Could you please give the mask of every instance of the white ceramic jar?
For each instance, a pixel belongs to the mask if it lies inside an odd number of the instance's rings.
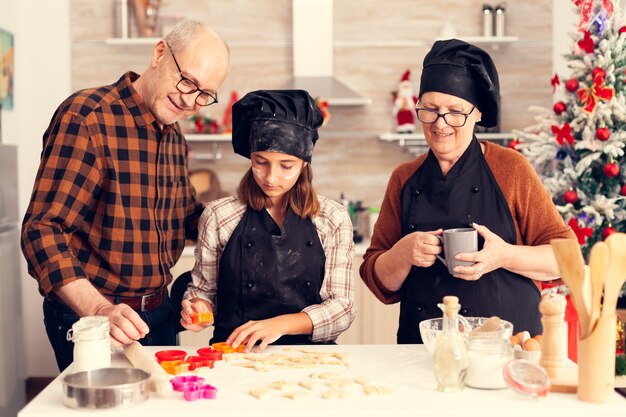
[[[494,389],[506,388],[507,386],[503,376],[503,366],[513,358],[513,352],[509,341],[498,336],[488,335],[490,336],[478,336],[470,337],[467,342],[468,362],[468,367],[465,384],[473,388]]]
[[[67,340],[74,342],[72,373],[96,369],[111,367],[111,351],[109,334],[110,326],[108,317],[104,316],[85,316],[78,320],[67,333]]]

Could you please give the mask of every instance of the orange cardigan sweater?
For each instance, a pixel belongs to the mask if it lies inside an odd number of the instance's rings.
[[[517,238],[517,244],[533,246],[545,244],[556,238],[576,238],[571,228],[565,224],[555,207],[550,196],[526,158],[518,152],[490,142],[482,142],[484,146],[484,155],[507,202],[514,221]],[[401,297],[401,290],[393,293],[384,287],[375,273],[374,265],[378,257],[392,247],[401,237],[401,208],[400,197],[403,186],[422,164],[426,158],[426,153],[413,160],[402,164],[393,171],[385,194],[378,220],[375,225],[370,247],[366,251],[360,270],[361,278],[378,299],[387,304],[398,302]]]

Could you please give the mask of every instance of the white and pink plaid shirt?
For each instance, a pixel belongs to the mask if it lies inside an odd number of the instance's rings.
[[[332,200],[319,196],[320,212],[313,220],[326,256],[325,273],[320,293],[322,303],[308,306],[303,310],[310,318],[313,324],[312,342],[333,341],[350,326],[356,315],[355,296],[352,267],[354,252],[352,225],[348,214],[342,205]],[[242,218],[247,207],[235,197],[227,197],[208,204],[201,216],[198,225],[198,238],[195,254],[196,259],[192,274],[193,279],[185,295],[185,299],[196,298],[207,300],[215,311],[217,284],[220,258],[233,232]]]

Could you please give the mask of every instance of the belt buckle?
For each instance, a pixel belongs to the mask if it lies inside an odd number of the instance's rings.
[[[157,292],[147,295],[141,297],[141,312],[143,312],[147,311],[146,303],[157,295]]]

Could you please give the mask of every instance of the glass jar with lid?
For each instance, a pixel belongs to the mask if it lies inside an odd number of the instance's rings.
[[[506,363],[513,359],[513,351],[510,342],[506,339],[498,335],[477,335],[470,337],[467,341],[468,367],[465,383],[466,385],[474,388],[489,389],[497,389],[506,388],[507,384],[504,379],[503,374],[503,368]]]
[[[67,333],[67,340],[74,342],[72,373],[89,370],[110,367],[111,365],[111,351],[109,334],[110,326],[108,317],[104,316],[85,316],[78,320]]]

